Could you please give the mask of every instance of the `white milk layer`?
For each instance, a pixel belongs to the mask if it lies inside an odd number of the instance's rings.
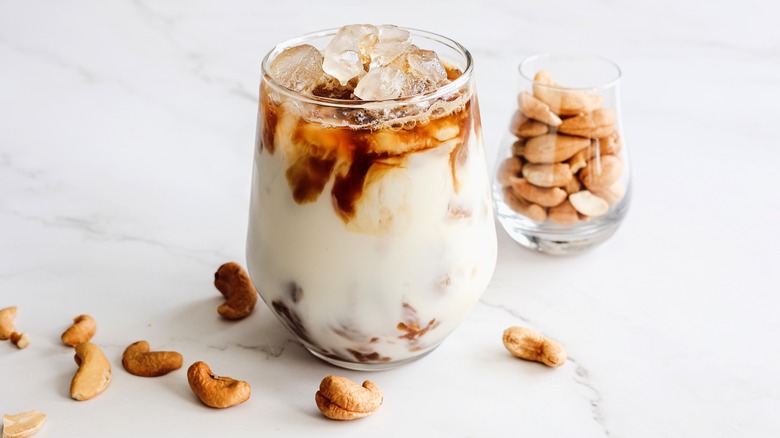
[[[346,223],[335,211],[331,192],[334,181],[332,176],[315,202],[299,204],[294,201],[285,173],[290,165],[287,151],[295,151],[289,124],[295,123],[282,115],[276,131],[274,153],[258,148],[256,152],[249,225],[247,256],[250,274],[263,299],[288,327],[302,339],[307,347],[325,356],[348,362],[383,362],[404,360],[434,349],[466,316],[488,285],[496,261],[496,236],[479,127],[470,127],[467,158],[453,170],[451,152],[461,140],[457,128],[446,134],[449,138],[436,148],[408,154],[403,165],[372,167],[356,207],[355,219]],[[453,172],[457,177],[458,191],[454,189]]]

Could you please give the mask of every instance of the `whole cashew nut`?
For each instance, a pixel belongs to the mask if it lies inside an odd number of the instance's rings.
[[[218,307],[218,313],[225,318],[233,320],[242,319],[251,313],[255,306],[258,299],[258,294],[247,273],[239,264],[233,262],[229,262],[222,265],[215,274],[214,284],[226,299],[225,303]]]
[[[236,380],[229,377],[221,377],[214,374],[206,363],[199,361],[193,364],[189,367],[187,375],[189,384],[192,390],[205,405],[215,408],[227,408],[244,402],[249,399],[251,392],[251,387],[248,382]]]
[[[322,380],[319,390],[315,395],[317,406],[326,417],[337,420],[351,420],[368,416],[375,412],[383,402],[383,393],[376,384],[369,380],[364,381],[362,386],[345,377],[337,376],[327,376]]]
[[[76,346],[75,351],[75,360],[79,367],[71,382],[70,393],[72,398],[80,401],[90,399],[100,394],[107,388],[111,378],[111,365],[101,350],[94,344],[86,342]]]
[[[17,306],[12,306],[6,308],[0,309],[0,340],[8,340],[13,332],[15,332],[14,320],[17,314]]]
[[[83,343],[87,342],[92,338],[96,331],[96,321],[89,315],[84,314],[74,318],[74,324],[65,331],[61,336],[62,341],[67,345],[73,347]]]
[[[181,368],[183,361],[182,355],[178,352],[166,351],[159,351],[151,352],[148,341],[142,340],[134,343],[127,347],[123,354],[122,361],[123,367],[130,373],[137,376],[148,377],[155,377],[164,375],[170,372]]]
[[[567,354],[563,346],[556,341],[546,337],[526,327],[514,326],[505,330],[503,334],[503,342],[505,347],[514,355],[522,359],[539,362],[551,367],[557,367],[563,365],[567,358]]]

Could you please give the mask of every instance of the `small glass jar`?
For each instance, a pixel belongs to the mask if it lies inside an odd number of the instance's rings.
[[[514,240],[526,247],[550,254],[563,255],[581,252],[607,240],[617,230],[629,207],[631,188],[630,170],[626,142],[622,130],[619,89],[620,69],[614,62],[598,56],[552,55],[544,54],[526,58],[519,66],[519,90],[517,106],[499,149],[494,176],[493,191],[497,217],[504,228]]]

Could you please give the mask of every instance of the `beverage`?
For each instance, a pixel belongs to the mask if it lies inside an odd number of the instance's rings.
[[[382,369],[405,363],[432,351],[465,317],[486,288],[495,266],[496,240],[470,55],[456,43],[425,32],[410,33],[394,26],[355,25],[331,33],[313,34],[276,47],[264,60],[249,226],[247,256],[250,275],[268,306],[313,354],[334,364],[357,369]],[[441,61],[434,52],[417,48],[417,44],[438,48],[447,57]]]

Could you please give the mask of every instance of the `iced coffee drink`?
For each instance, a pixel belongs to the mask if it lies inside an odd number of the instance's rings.
[[[247,256],[249,271],[264,301],[290,331],[315,355],[334,364],[355,369],[383,369],[405,363],[432,351],[457,327],[487,287],[496,261],[496,240],[470,55],[461,45],[437,35],[390,26],[350,25],[337,30],[308,35],[278,46],[264,58],[249,222]]]

